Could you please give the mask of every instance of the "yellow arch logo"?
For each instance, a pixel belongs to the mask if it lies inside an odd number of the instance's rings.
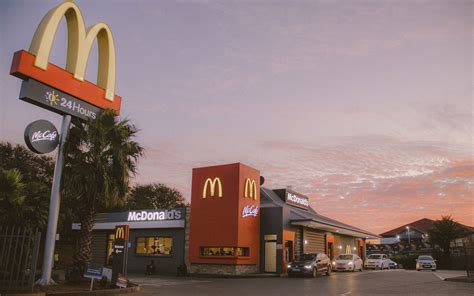
[[[248,178],[247,178],[245,183],[244,196],[245,197],[249,197],[255,199],[253,200],[257,200],[257,188],[255,180],[251,180]]]
[[[351,246],[350,245],[346,245],[346,254],[351,254],[352,253]]]
[[[214,197],[215,195],[215,190],[217,185],[218,191],[218,197],[222,197],[223,196],[222,191],[222,184],[220,178],[216,177],[214,179],[208,178],[206,180],[204,184],[202,198],[207,198],[208,184],[210,187],[210,197]]]
[[[44,16],[37,29],[33,37],[29,50],[30,53],[36,56],[34,65],[46,71],[49,61],[50,53],[57,29],[63,16],[65,16],[68,30],[68,42],[66,70],[74,75],[77,80],[84,81],[84,77],[90,52],[94,41],[97,37],[98,43],[99,61],[98,70],[97,85],[105,89],[105,98],[111,101],[114,101],[116,66],[116,59],[114,42],[110,28],[104,23],[100,22],[86,29],[83,17],[77,5],[70,0],[66,0],[65,2],[53,8]]]
[[[125,232],[124,227],[118,227],[116,228],[115,239],[125,239]]]

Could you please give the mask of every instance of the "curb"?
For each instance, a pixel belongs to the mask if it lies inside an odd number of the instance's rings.
[[[127,294],[141,291],[141,285],[136,285],[138,286],[134,286],[120,289],[111,289],[101,290],[87,291],[65,292],[56,292],[46,293],[46,296],[79,296],[89,296],[98,295],[96,296],[105,295]]]
[[[44,296],[46,295],[45,292],[33,292],[31,293],[6,293],[4,294],[0,293],[0,295],[9,296]]]
[[[474,278],[469,278],[466,276],[463,276],[459,277],[445,278],[444,281],[458,282],[469,283],[474,283]]]
[[[278,274],[251,274],[235,275],[215,274],[203,274],[199,273],[201,274],[189,274],[184,277],[201,278],[222,278],[226,279],[253,278],[265,278],[282,277],[282,275]]]

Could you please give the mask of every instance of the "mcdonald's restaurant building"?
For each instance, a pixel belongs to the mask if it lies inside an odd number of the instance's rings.
[[[115,227],[118,225],[128,225],[130,229],[128,240],[128,255],[127,268],[128,272],[136,272],[143,273],[147,265],[152,259],[156,266],[157,271],[163,273],[175,273],[177,269],[185,260],[184,246],[185,240],[186,218],[187,213],[186,208],[178,208],[174,209],[159,209],[141,210],[113,213],[101,213],[96,216],[93,230],[92,249],[92,262],[99,265],[112,266],[113,256],[113,245],[115,237],[120,238],[121,233],[115,233]],[[72,224],[73,229],[80,230],[80,224]]]
[[[286,264],[302,254],[318,252],[325,253],[330,257],[351,252],[365,258],[365,239],[376,238],[375,234],[321,215],[310,206],[308,197],[290,189],[269,189],[262,186],[263,181],[258,170],[240,163],[192,169],[191,208],[152,210],[142,210],[119,213],[107,213],[98,215],[94,229],[93,252],[93,262],[107,265],[111,259],[115,225],[127,224],[130,228],[130,236],[128,248],[128,272],[143,272],[150,260],[154,260],[158,273],[176,273],[179,266],[185,262],[188,272],[198,274],[219,274],[234,275],[256,273],[271,273],[282,274],[286,272]]]
[[[365,258],[365,239],[378,236],[369,232],[321,215],[310,206],[308,197],[289,189],[272,190],[261,186],[264,181],[258,170],[240,163],[193,169],[189,249],[189,269],[190,273],[214,274],[273,273],[281,274],[286,272],[286,263],[305,253],[321,252],[333,257],[340,254],[353,253]]]

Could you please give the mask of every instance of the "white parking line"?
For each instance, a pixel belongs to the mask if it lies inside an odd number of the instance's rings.
[[[340,295],[340,296],[344,296],[352,294],[352,292],[348,291],[350,292],[348,292],[341,294]]]
[[[440,275],[439,274],[435,272],[435,273],[432,274],[436,275],[440,280],[444,281],[446,279]]]

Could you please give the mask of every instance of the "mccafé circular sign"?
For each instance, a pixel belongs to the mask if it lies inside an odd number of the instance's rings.
[[[58,132],[55,126],[50,122],[46,120],[38,120],[31,123],[27,126],[25,130],[24,137],[26,144],[32,151],[38,154],[43,154],[51,152],[56,148],[59,142],[59,137]]]

